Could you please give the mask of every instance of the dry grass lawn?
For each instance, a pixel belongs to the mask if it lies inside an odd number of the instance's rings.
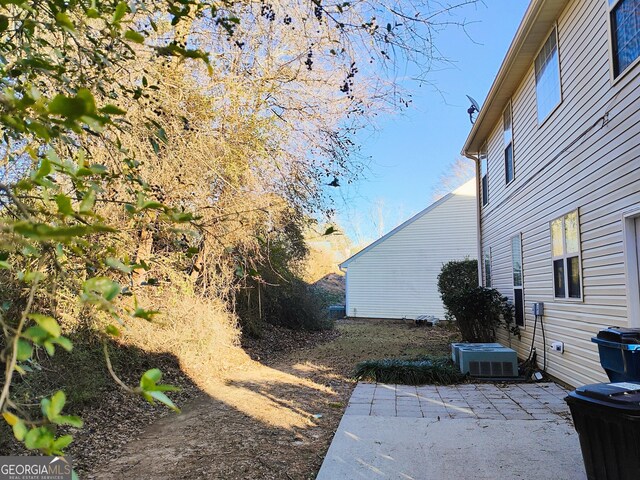
[[[294,352],[288,356],[289,361],[311,362],[329,366],[335,373],[348,378],[357,363],[366,360],[386,358],[399,358],[404,359],[426,354],[439,355],[446,355],[450,353],[450,343],[457,340],[459,334],[456,328],[417,326],[412,321],[371,319],[360,319],[356,320],[343,320],[336,325],[341,335],[330,342],[320,344],[311,349]]]

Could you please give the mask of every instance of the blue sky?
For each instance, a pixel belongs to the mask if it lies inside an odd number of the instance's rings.
[[[413,81],[402,84],[412,95],[413,105],[401,114],[387,116],[378,120],[377,132],[364,132],[359,135],[363,155],[370,158],[370,167],[365,178],[350,186],[341,186],[335,194],[338,223],[356,244],[370,243],[431,203],[434,189],[448,165],[457,158],[471,127],[467,112],[469,105],[466,93],[482,104],[527,7],[529,0],[486,0],[460,11],[458,16],[469,22],[465,32],[454,27],[449,28],[437,37],[437,47],[453,64],[446,68],[431,72],[426,79],[434,85],[419,85]]]

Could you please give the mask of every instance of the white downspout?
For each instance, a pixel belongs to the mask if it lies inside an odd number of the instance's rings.
[[[345,316],[349,318],[349,311],[348,290],[348,269],[342,266],[342,264],[339,264],[338,267],[340,271],[344,272],[345,276]]]

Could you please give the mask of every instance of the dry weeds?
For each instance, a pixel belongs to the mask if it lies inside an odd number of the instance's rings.
[[[171,353],[177,358],[183,371],[193,380],[214,378],[219,378],[229,369],[238,367],[251,360],[240,347],[240,331],[237,320],[220,301],[203,299],[195,296],[183,294],[167,295],[162,305],[162,315],[153,322],[136,321],[129,324],[122,339],[125,344],[135,346],[151,353]]]

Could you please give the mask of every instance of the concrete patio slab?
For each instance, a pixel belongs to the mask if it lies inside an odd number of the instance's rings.
[[[586,479],[579,443],[564,398],[567,392],[556,384],[485,384],[438,387],[432,386],[418,387],[360,383],[356,388],[317,477],[321,480],[356,479],[403,479],[407,480],[448,479]]]

